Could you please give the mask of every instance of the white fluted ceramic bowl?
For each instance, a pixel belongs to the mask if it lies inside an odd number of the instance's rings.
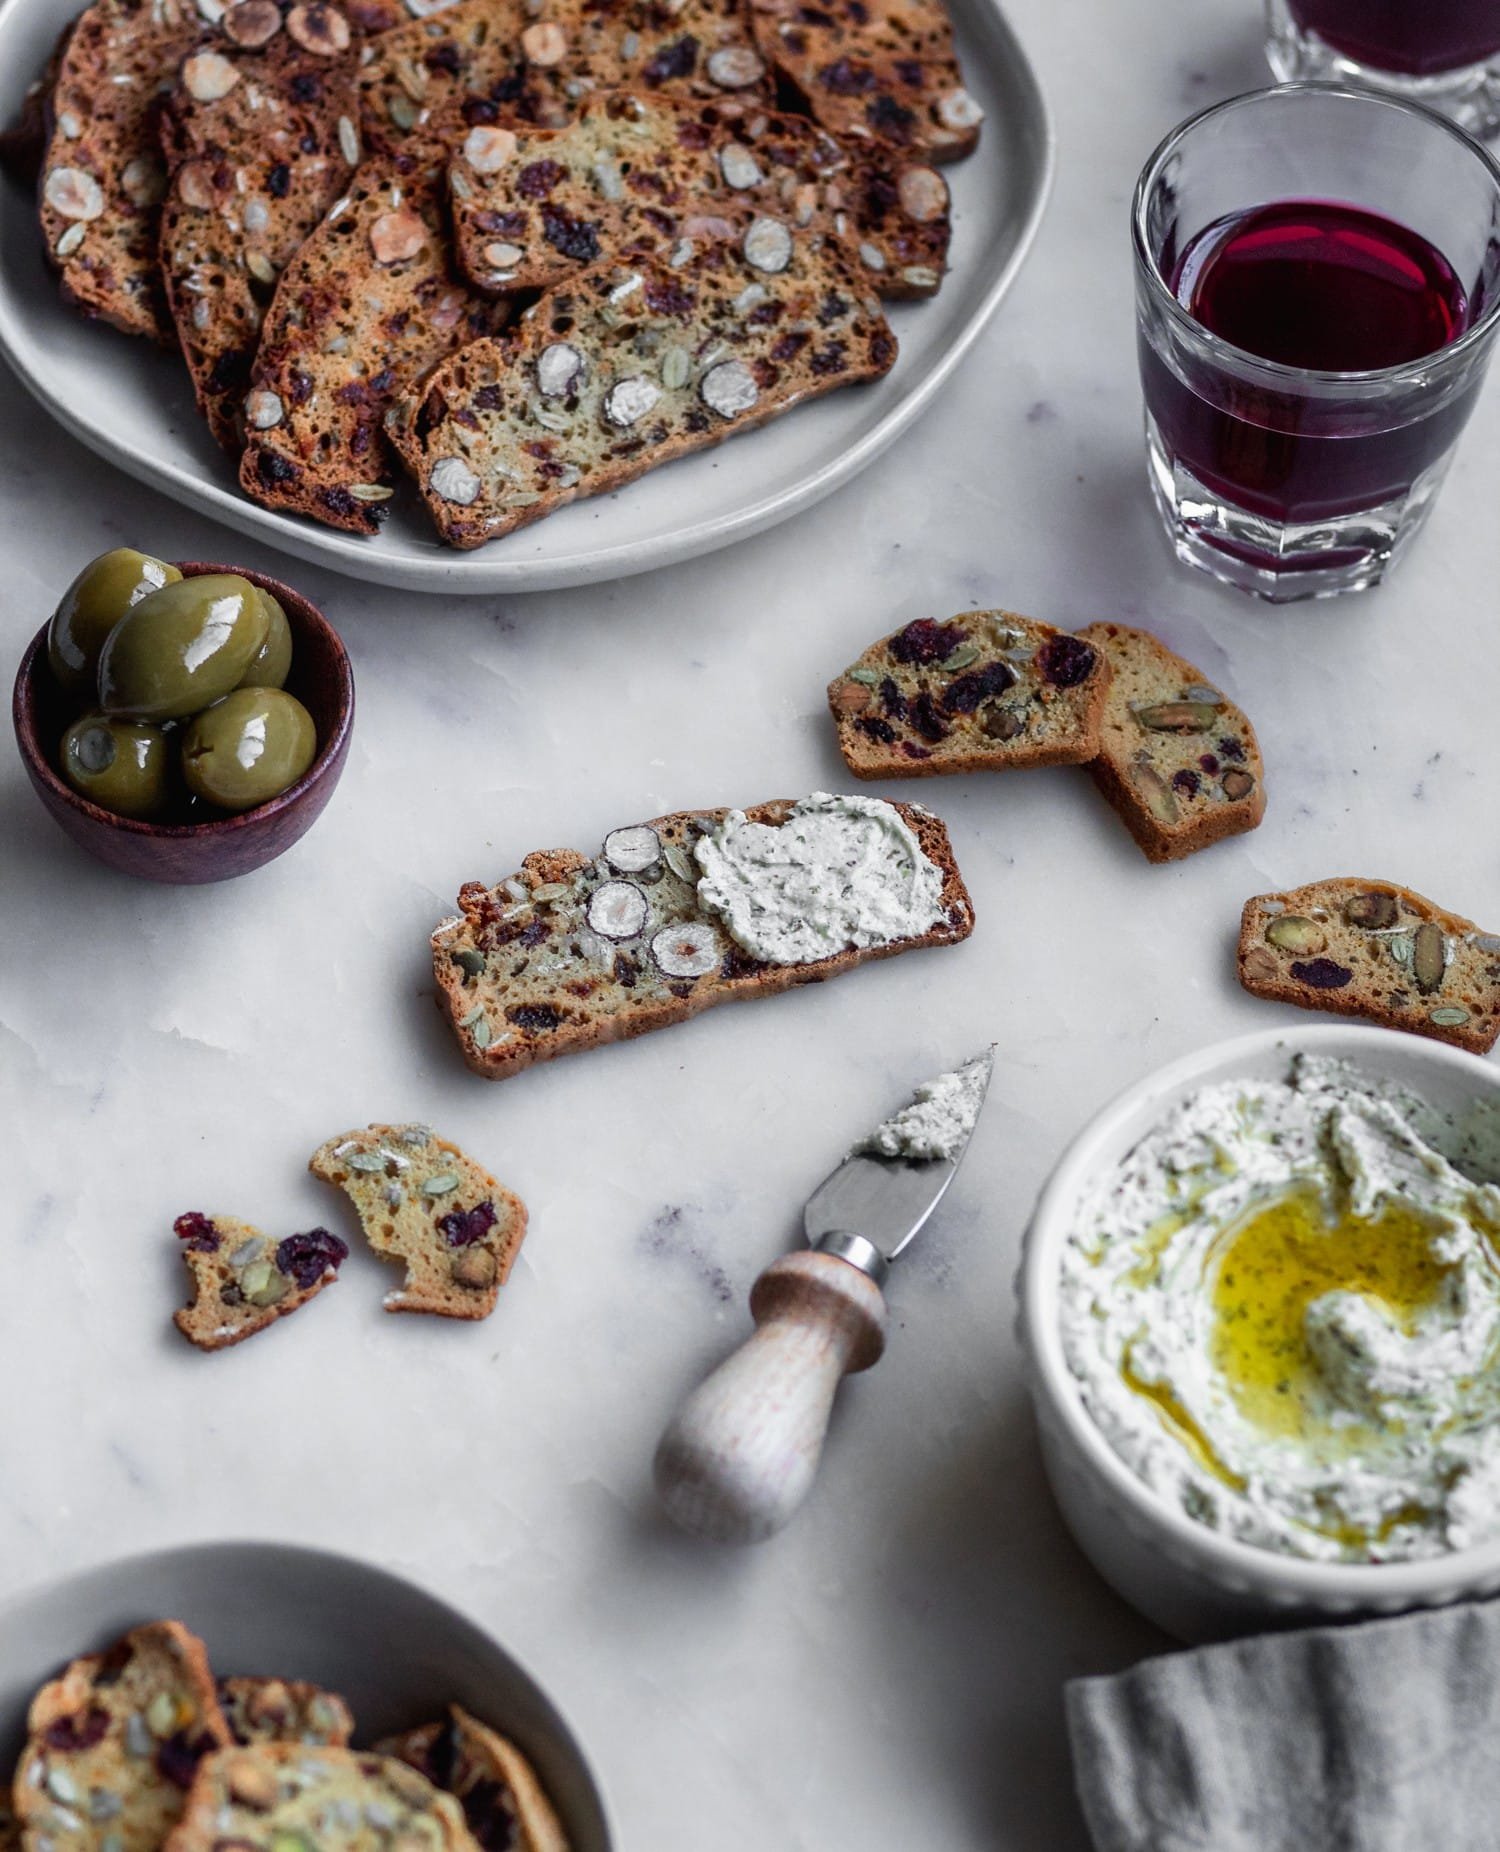
[[[1486,1060],[1435,1042],[1367,1027],[1321,1025],[1266,1032],[1213,1045],[1159,1070],[1127,1089],[1093,1119],[1067,1148],[1038,1199],[1026,1236],[1018,1282],[1019,1328],[1048,1478],[1069,1527],[1098,1572],[1139,1611],[1182,1640],[1201,1641],[1267,1628],[1384,1615],[1488,1595],[1500,1590],[1500,1541],[1420,1562],[1372,1565],[1313,1563],[1217,1535],[1148,1488],[1115,1453],[1092,1420],[1064,1354],[1059,1318],[1060,1257],[1075,1225],[1081,1196],[1100,1174],[1109,1170],[1184,1097],[1222,1080],[1285,1078],[1294,1055],[1304,1052],[1350,1060],[1366,1072],[1397,1082],[1441,1110],[1462,1111],[1480,1097],[1500,1095],[1500,1070]]]

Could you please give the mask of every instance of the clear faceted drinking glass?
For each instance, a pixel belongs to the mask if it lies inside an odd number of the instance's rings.
[[[1175,130],[1150,157],[1138,182],[1133,209],[1138,341],[1151,485],[1178,556],[1224,581],[1278,603],[1372,586],[1410,543],[1430,507],[1481,387],[1500,322],[1500,166],[1447,120],[1417,106],[1339,86],[1300,83],[1254,92],[1208,108]],[[1200,324],[1173,292],[1180,259],[1199,233],[1232,215],[1293,199],[1359,207],[1420,235],[1451,264],[1470,307],[1460,336],[1422,359],[1373,371],[1334,373],[1282,365],[1231,345]]]
[[[1267,58],[1278,79],[1338,79],[1416,100],[1449,116],[1475,135],[1488,135],[1500,126],[1500,0],[1266,0]]]

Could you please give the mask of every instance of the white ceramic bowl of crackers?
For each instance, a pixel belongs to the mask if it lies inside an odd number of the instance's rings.
[[[567,1723],[530,1676],[480,1628],[424,1590],[372,1565],[317,1549],[259,1542],[191,1546],[144,1555],[77,1573],[6,1600],[0,1608],[0,1749],[9,1771],[26,1749],[27,1710],[42,1687],[84,1654],[101,1654],[137,1629],[165,1635],[193,1680],[207,1674],[254,1692],[256,1681],[304,1682],[332,1695],[358,1752],[452,1717],[452,1705],[502,1740],[514,1787],[532,1789],[521,1804],[538,1810],[515,1825],[512,1793],[482,1795],[490,1811],[475,1813],[474,1771],[428,1768],[441,1797],[449,1844],[464,1846],[464,1817],[481,1852],[512,1842],[559,1852],[610,1852],[613,1841],[598,1786]],[[111,1661],[93,1688],[60,1688],[52,1733],[30,1744],[17,1788],[40,1769],[39,1805],[77,1803],[87,1782],[81,1830],[92,1844],[110,1799],[91,1784],[99,1774],[63,1752],[88,1746],[86,1723],[134,1679],[134,1696],[144,1691],[140,1655],[122,1671]],[[126,1771],[166,1767],[168,1729],[149,1706],[126,1721],[144,1741],[137,1746],[125,1731],[115,1766]],[[276,1736],[293,1760],[324,1753],[304,1746],[342,1738],[301,1733],[306,1713]],[[196,1762],[199,1786],[215,1763],[255,1752],[233,1748]],[[412,1763],[396,1772],[419,1795],[433,1789]],[[202,1708],[182,1734],[201,1755]],[[297,1837],[276,1831],[275,1813],[258,1816],[272,1842]],[[370,1827],[400,1835],[371,1802]],[[198,1786],[172,1803],[167,1811],[193,1805]],[[194,1778],[191,1762],[174,1777],[181,1788]],[[69,1830],[56,1845],[85,1843]],[[81,1692],[84,1709],[62,1716]],[[180,1625],[167,1631],[149,1626],[167,1619]],[[334,1801],[333,1814],[349,1814],[347,1803]]]
[[[1370,1027],[1315,1026],[1265,1032],[1212,1045],[1144,1077],[1104,1108],[1069,1144],[1041,1193],[1027,1231],[1017,1285],[1021,1339],[1048,1478],[1067,1523],[1098,1572],[1140,1612],[1186,1641],[1221,1638],[1258,1629],[1385,1615],[1493,1594],[1500,1589],[1500,1540],[1490,1539],[1405,1560],[1314,1560],[1249,1541],[1199,1517],[1128,1465],[1095,1418],[1066,1339],[1068,1255],[1086,1228],[1096,1229],[1100,1184],[1143,1177],[1142,1145],[1178,1111],[1226,1083],[1286,1083],[1297,1062],[1344,1062],[1377,1087],[1398,1087],[1458,1130],[1491,1112],[1500,1114],[1500,1072],[1475,1055],[1423,1039]],[[1487,1183],[1494,1177],[1459,1160],[1465,1176]],[[1367,1462],[1356,1455],[1347,1470],[1352,1478]]]

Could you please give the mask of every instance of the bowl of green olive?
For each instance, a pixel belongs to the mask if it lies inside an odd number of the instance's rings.
[[[16,738],[31,783],[51,815],[78,844],[118,871],[164,883],[197,885],[245,874],[280,855],[307,832],[331,797],[346,759],[354,711],[354,685],[345,646],[319,610],[295,590],[259,572],[198,562],[171,563],[122,547],[88,563],[22,657],[13,693]]]

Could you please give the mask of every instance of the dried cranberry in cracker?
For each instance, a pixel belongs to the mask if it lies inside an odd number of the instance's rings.
[[[109,1714],[101,1706],[93,1705],[83,1711],[56,1719],[43,1733],[43,1740],[49,1748],[66,1753],[74,1753],[88,1749],[102,1740],[109,1727]]]
[[[299,1289],[306,1291],[317,1283],[329,1268],[336,1270],[348,1256],[348,1246],[341,1238],[320,1227],[304,1233],[292,1234],[279,1244],[276,1251],[276,1264],[279,1270],[292,1278]]]
[[[439,1218],[438,1225],[449,1247],[465,1247],[481,1239],[495,1224],[497,1219],[493,1202],[485,1200],[468,1210],[455,1210]]]
[[[1317,957],[1312,959],[1293,963],[1290,968],[1291,974],[1297,981],[1317,989],[1341,989],[1352,980],[1352,970],[1327,957]]]
[[[956,677],[943,692],[943,705],[950,714],[973,713],[986,698],[1005,693],[1015,684],[1016,676],[1009,666],[999,661],[992,661]]]
[[[942,661],[966,639],[966,632],[958,623],[941,623],[928,617],[910,623],[890,641],[889,652],[897,662],[913,665],[927,665]]]
[[[930,692],[924,688],[909,704],[906,715],[907,723],[926,740],[935,745],[947,736],[948,727],[940,714]]]
[[[1038,665],[1043,678],[1052,685],[1063,688],[1079,686],[1092,674],[1098,660],[1097,653],[1091,645],[1074,636],[1063,634],[1048,640],[1038,652]]]
[[[187,1212],[177,1218],[173,1226],[175,1235],[187,1244],[189,1250],[201,1252],[215,1252],[220,1244],[220,1238],[212,1220],[200,1212]]]

